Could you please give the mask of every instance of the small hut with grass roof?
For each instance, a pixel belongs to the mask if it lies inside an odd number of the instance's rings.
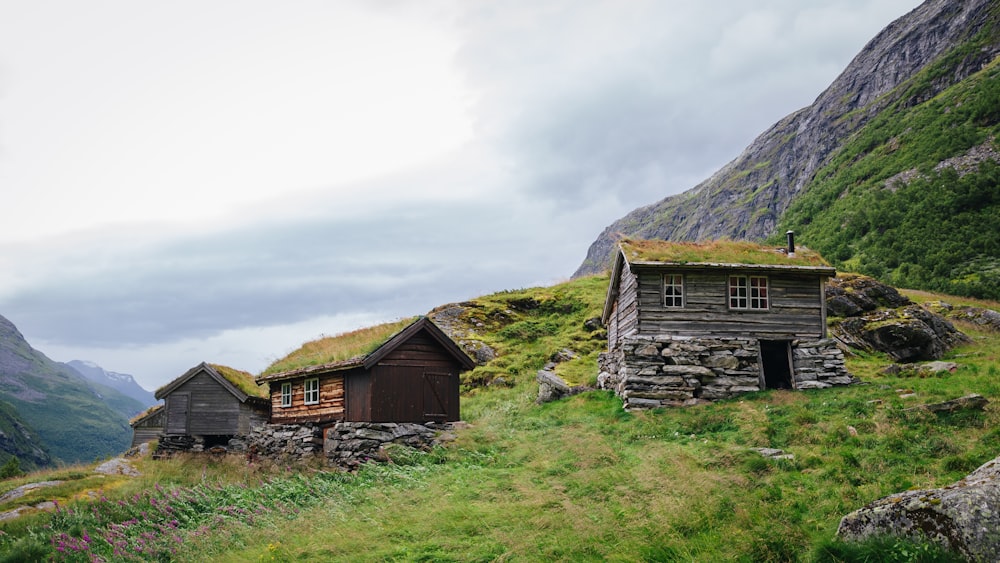
[[[310,342],[268,367],[255,381],[270,386],[271,424],[293,424],[312,423],[324,425],[342,421],[357,422],[455,422],[460,419],[459,399],[460,373],[476,365],[445,333],[425,316],[375,326]]]
[[[833,341],[826,338],[826,312],[824,283],[837,272],[816,253],[804,248],[796,250],[790,233],[787,248],[776,249],[749,242],[721,241],[694,243],[623,239],[614,260],[602,320],[608,329],[609,351],[601,356],[600,386],[613,389],[624,399],[626,408],[657,407],[732,397],[736,394],[773,388],[804,389],[851,383],[842,354]]]
[[[157,404],[147,409],[134,417],[130,421],[130,425],[133,430],[133,436],[130,448],[134,448],[144,443],[150,442],[158,439],[163,432],[165,415],[163,408],[163,404]]]
[[[202,362],[155,392],[155,398],[164,401],[163,435],[160,440],[160,449],[199,449],[217,446],[227,446],[232,438],[249,435],[252,424],[262,424],[268,421],[270,404],[266,387],[258,385],[251,374],[225,366]]]

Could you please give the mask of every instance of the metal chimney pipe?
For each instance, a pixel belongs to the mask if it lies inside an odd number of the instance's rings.
[[[795,251],[794,240],[794,231],[790,230],[786,232],[787,242],[787,251],[789,255],[793,255]]]

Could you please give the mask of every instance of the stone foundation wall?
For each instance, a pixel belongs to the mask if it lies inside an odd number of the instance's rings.
[[[245,437],[246,451],[254,455],[274,459],[303,459],[313,457],[323,452],[323,427],[312,423],[301,424],[256,424],[251,427],[250,435]]]
[[[351,468],[371,459],[386,461],[382,448],[389,444],[400,444],[423,450],[427,450],[433,446],[455,438],[451,431],[458,425],[464,423],[386,423],[364,422],[340,422],[327,431],[324,447],[328,462],[333,465]]]
[[[625,337],[616,349],[599,357],[600,374],[597,381],[601,388],[612,389],[623,399],[625,408],[649,408],[695,404],[701,401],[724,399],[743,393],[761,390],[758,341],[754,339],[722,338],[705,338],[636,337]],[[843,354],[831,339],[810,341],[792,341],[794,384],[796,389],[819,388],[851,383],[853,379],[846,370]]]

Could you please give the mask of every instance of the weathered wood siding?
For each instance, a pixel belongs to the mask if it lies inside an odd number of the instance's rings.
[[[825,333],[823,323],[823,299],[820,280],[817,276],[786,273],[768,273],[770,309],[762,311],[730,310],[728,306],[728,276],[737,274],[746,275],[745,271],[692,271],[670,270],[684,274],[685,307],[681,308],[665,308],[662,303],[662,275],[667,270],[655,269],[640,269],[637,274],[638,283],[639,335],[719,336],[737,336],[780,340],[800,338],[822,338]],[[751,271],[749,275],[763,275]]]
[[[372,368],[371,383],[369,388],[370,414],[368,421],[379,422],[403,422],[456,421],[460,419],[459,398],[459,374],[461,366],[436,340],[423,332],[419,332],[399,346]]]
[[[163,427],[155,428],[150,427],[146,428],[136,428],[133,432],[133,436],[130,448],[134,448],[142,444],[156,440],[158,440],[163,431]]]
[[[130,447],[135,447],[143,443],[157,440],[164,430],[164,425],[166,417],[164,408],[137,422],[133,426],[133,439]]]
[[[173,435],[187,435],[189,422],[188,415],[190,408],[190,393],[174,392],[164,398],[166,417],[164,425],[166,434]]]
[[[322,374],[317,376],[303,377],[289,381],[292,388],[292,404],[288,407],[281,407],[281,388],[283,381],[270,382],[271,410],[271,423],[278,424],[297,424],[306,422],[323,423],[343,420],[345,412],[345,372],[341,372],[334,374]],[[304,401],[304,384],[307,379],[319,378],[319,404],[306,405]]]
[[[251,398],[245,403],[241,404],[238,428],[240,435],[249,435],[252,425],[259,424],[265,424],[269,422],[270,416],[270,404],[267,399],[259,398]]]
[[[166,426],[168,434],[200,435],[234,435],[239,433],[240,401],[207,373],[202,372],[195,375],[175,390],[166,398],[167,422]],[[181,406],[184,395],[189,398],[185,414]]]
[[[609,340],[611,349],[615,349],[621,338],[635,333],[639,327],[639,316],[642,305],[638,298],[638,288],[637,277],[626,264],[621,270],[619,284],[619,295],[613,307],[612,322],[615,326],[613,332],[609,327]]]
[[[371,389],[372,377],[371,372],[364,370],[354,370],[345,380],[346,399],[345,412],[345,421],[371,421],[371,409],[372,393]]]

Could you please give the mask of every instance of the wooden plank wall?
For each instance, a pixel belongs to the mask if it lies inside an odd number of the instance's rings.
[[[134,429],[132,442],[130,447],[134,448],[141,444],[159,439],[159,437],[163,431],[163,426],[157,427],[149,426],[147,427],[137,427]]]
[[[396,348],[373,368],[371,392],[371,420],[383,422],[420,422],[428,420],[440,420],[439,416],[427,417],[427,413],[441,411],[437,405],[425,405],[426,391],[425,373],[444,374],[449,375],[447,384],[440,384],[439,394],[444,391],[442,398],[447,414],[447,420],[460,420],[459,395],[461,365],[434,339],[423,332],[419,332]]]
[[[296,424],[306,422],[330,422],[344,419],[345,403],[344,373],[318,375],[320,386],[319,404],[308,405],[304,404],[304,381],[313,377],[305,377],[292,380],[292,405],[288,407],[281,407],[281,388],[283,381],[270,382],[271,409],[271,423],[278,424]]]
[[[201,371],[175,390],[170,394],[188,393],[190,397],[187,414],[187,435],[234,435],[238,433],[240,410],[240,403],[238,399],[207,373]],[[174,427],[172,419],[169,426]],[[167,415],[173,418],[173,412]]]
[[[662,270],[643,269],[638,274],[639,309],[641,313],[640,334],[671,334],[687,336],[747,336],[763,339],[821,338],[824,333],[822,313],[823,305],[820,279],[815,276],[796,274],[768,274],[769,284],[770,309],[766,311],[733,311],[728,308],[728,272],[684,271],[685,291],[685,307],[681,309],[665,308],[662,304]]]
[[[176,390],[165,397],[165,408],[166,416],[164,424],[167,434],[187,434],[189,421],[188,413],[190,409],[190,397],[188,393],[179,393]]]
[[[614,312],[616,328],[613,340],[609,330],[610,349],[616,348],[619,339],[634,333],[638,330],[639,310],[643,305],[638,300],[639,288],[636,275],[626,266],[621,269],[617,302]]]

